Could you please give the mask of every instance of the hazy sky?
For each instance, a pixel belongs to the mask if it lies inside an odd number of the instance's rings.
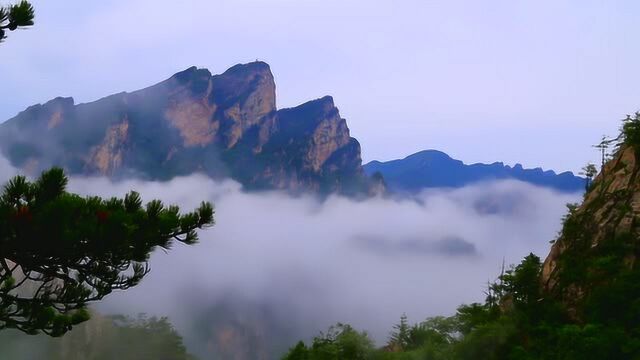
[[[35,27],[12,34],[0,47],[0,105],[0,119],[7,119],[30,105],[61,95],[74,97],[77,102],[88,102],[115,92],[135,90],[163,80],[178,71],[196,64],[218,74],[234,64],[259,59],[271,64],[278,88],[278,107],[287,107],[328,94],[333,95],[355,138],[362,142],[364,160],[400,158],[421,149],[436,148],[467,162],[502,162],[572,171],[598,156],[590,147],[603,134],[615,134],[622,116],[640,109],[640,79],[637,17],[640,13],[638,1],[476,0],[192,0],[178,1],[140,0],[91,2],[75,0],[55,1],[33,0],[37,13]]]

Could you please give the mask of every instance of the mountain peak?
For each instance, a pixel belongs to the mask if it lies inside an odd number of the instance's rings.
[[[429,150],[424,150],[411,155],[405,157],[405,160],[417,159],[424,160],[453,160],[449,155],[443,152],[438,150],[428,149]]]
[[[204,78],[208,79],[212,76],[209,70],[205,68],[199,69],[196,65],[184,70],[173,75],[172,78],[176,79],[180,82],[186,82],[193,79],[198,78]]]
[[[316,100],[315,101],[320,103],[324,105],[333,106],[331,107],[335,106],[334,99],[332,96],[328,95],[325,96],[320,98]]]
[[[323,97],[308,101],[302,104],[292,108],[283,109],[283,111],[309,112],[320,113],[327,113],[331,111],[337,110],[333,98],[330,96],[325,96]]]
[[[51,106],[55,105],[66,106],[72,106],[76,103],[75,102],[73,97],[57,97],[45,103],[44,106]]]
[[[192,66],[173,75],[171,78],[183,83],[195,80],[208,80],[213,77],[222,78],[226,81],[235,79],[238,82],[249,82],[258,77],[264,78],[269,82],[274,83],[273,75],[268,64],[260,61],[243,64],[237,64],[230,68],[220,75],[212,76],[211,72],[206,68],[199,68],[196,66]]]
[[[222,75],[235,75],[251,73],[260,73],[267,74],[265,73],[271,74],[271,70],[269,65],[265,62],[259,61],[254,62],[239,64],[233,66],[223,73]]]
[[[294,191],[368,193],[368,184],[362,170],[359,143],[351,137],[345,120],[340,117],[332,97],[326,96],[291,109],[277,110],[276,103],[275,81],[268,63],[256,62],[235,65],[220,75],[212,75],[207,69],[192,66],[153,86],[125,94],[108,96],[90,103],[74,105],[72,99],[57,98],[46,104],[33,107],[0,126],[0,149],[18,168],[31,168],[36,172],[54,165],[64,167],[70,174],[119,176],[134,174],[152,179],[167,179],[200,171],[214,178],[230,177],[253,189],[282,189]]]
[[[235,65],[220,75],[212,76],[212,83],[215,89],[212,95],[215,102],[220,103],[224,108],[231,107],[235,103],[247,104],[258,117],[263,116],[271,112],[276,110],[276,87],[273,75],[268,64],[261,62],[254,62],[252,63]]]

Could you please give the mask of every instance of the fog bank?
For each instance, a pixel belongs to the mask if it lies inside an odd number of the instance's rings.
[[[141,312],[169,317],[183,335],[190,350],[199,355],[245,347],[281,348],[298,338],[307,338],[339,321],[367,330],[379,343],[385,340],[392,325],[405,312],[411,321],[419,321],[429,316],[452,314],[458,305],[482,300],[487,282],[495,279],[503,262],[516,263],[531,251],[544,257],[559,228],[566,203],[577,201],[580,194],[566,195],[514,181],[484,183],[455,190],[430,190],[411,200],[375,198],[365,201],[355,201],[341,197],[331,197],[322,203],[311,197],[294,198],[278,192],[245,193],[235,181],[215,182],[202,176],[194,175],[163,183],[134,181],[114,183],[102,178],[71,178],[70,191],[104,196],[123,195],[130,190],[140,191],[146,201],[157,198],[190,211],[203,200],[213,201],[216,208],[216,226],[200,233],[200,243],[194,246],[177,245],[168,252],[155,251],[150,262],[151,272],[138,287],[111,295],[96,307],[102,312],[133,314]],[[0,163],[0,170],[9,175],[11,169]]]

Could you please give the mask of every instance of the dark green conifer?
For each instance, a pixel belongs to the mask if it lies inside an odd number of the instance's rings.
[[[174,243],[194,244],[197,240],[196,230],[213,225],[213,205],[204,202],[193,212],[182,214],[177,206],[165,206],[155,199],[144,206],[138,193],[132,192],[122,198],[103,199],[98,197],[84,197],[66,192],[67,178],[61,169],[55,168],[43,173],[34,183],[18,175],[7,183],[0,196],[0,329],[13,328],[33,335],[41,331],[52,336],[61,336],[75,325],[88,319],[87,303],[100,300],[115,290],[123,290],[137,285],[150,270],[147,263],[150,253],[157,247],[168,249]]]
[[[7,37],[7,31],[13,31],[17,29],[32,26],[34,23],[35,12],[33,6],[26,0],[19,1],[19,3],[2,7],[0,5],[0,43]]]

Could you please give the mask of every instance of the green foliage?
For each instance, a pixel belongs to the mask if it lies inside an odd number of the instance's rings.
[[[368,353],[366,359],[384,360],[415,359],[442,360],[490,359],[560,359],[564,360],[581,359],[640,359],[640,270],[624,267],[621,257],[629,251],[629,239],[621,238],[595,250],[593,257],[581,258],[592,270],[593,281],[599,284],[586,293],[580,311],[582,315],[579,321],[567,316],[567,310],[563,303],[552,298],[541,290],[540,276],[542,265],[540,259],[532,254],[525,257],[520,264],[504,272],[490,289],[498,298],[497,302],[488,297],[487,302],[460,306],[455,316],[430,318],[419,324],[409,325],[405,315],[395,327],[389,345]],[[308,349],[300,342],[285,359],[316,359],[310,356],[312,347]],[[319,359],[337,359],[338,347],[331,347]],[[570,215],[567,221],[574,221]]]
[[[400,319],[399,323],[393,326],[394,330],[391,332],[388,347],[394,349],[403,350],[407,349],[410,343],[410,329],[407,320],[406,314],[403,314]]]
[[[0,42],[2,42],[6,36],[6,30],[13,31],[17,29],[32,26],[34,23],[35,12],[31,4],[25,0],[21,0],[19,3],[3,7],[0,7]]]
[[[52,336],[60,336],[88,318],[85,307],[88,302],[99,300],[113,291],[127,289],[138,284],[149,271],[147,261],[151,252],[157,247],[168,249],[175,241],[193,245],[197,240],[196,230],[213,225],[213,206],[207,202],[191,213],[181,214],[177,206],[165,207],[160,201],[154,200],[143,206],[139,194],[131,192],[123,199],[115,198],[83,197],[66,192],[67,179],[62,170],[55,168],[45,172],[34,183],[19,175],[8,182],[0,195],[0,294],[0,329],[14,328],[29,334],[35,334],[41,331]]]
[[[510,319],[506,318],[499,318],[499,319],[482,324],[477,325],[472,331],[457,342],[453,348],[452,355],[454,359],[484,359],[489,360],[496,359],[504,359],[508,358],[509,349],[508,348],[509,343],[513,340],[516,334],[516,327]]]
[[[540,258],[531,253],[514,269],[506,271],[500,278],[501,282],[499,286],[502,287],[501,292],[508,295],[504,296],[503,299],[508,298],[518,310],[536,317],[536,307],[541,298],[539,280],[541,269],[541,263]]]
[[[358,332],[348,325],[340,323],[331,327],[326,333],[322,333],[313,339],[312,345],[308,347],[301,341],[287,353],[282,360],[363,360],[370,359],[374,350],[373,343],[365,332]]]
[[[468,305],[463,305],[458,308],[455,317],[458,323],[458,331],[463,335],[468,335],[479,327],[487,323],[496,319],[499,314],[496,307],[492,305],[475,303]]]
[[[16,360],[46,359],[55,360],[109,360],[113,359],[128,360],[183,360],[194,359],[186,350],[181,337],[171,324],[167,318],[148,317],[142,314],[135,318],[120,315],[106,317],[95,314],[91,320],[76,327],[62,338],[53,338],[46,336],[26,336],[20,332],[9,331],[0,334],[0,358]]]
[[[309,349],[307,347],[304,342],[300,341],[296,344],[296,346],[290,349],[288,353],[283,359],[290,360],[308,360],[310,357],[309,353]]]
[[[622,130],[622,134],[623,138],[625,144],[632,146],[636,149],[638,149],[640,145],[640,112],[636,112],[633,116],[629,115],[623,120]]]
[[[107,342],[102,342],[97,346],[84,350],[94,354],[96,359],[163,359],[190,359],[180,336],[166,317],[158,318],[154,317],[148,318],[143,314],[134,319],[123,316],[116,316],[108,318],[112,321],[111,335]]]
[[[593,163],[589,163],[584,167],[582,168],[582,172],[579,174],[585,176],[585,191],[588,192],[592,184],[594,177],[597,175],[598,171],[596,167]]]

